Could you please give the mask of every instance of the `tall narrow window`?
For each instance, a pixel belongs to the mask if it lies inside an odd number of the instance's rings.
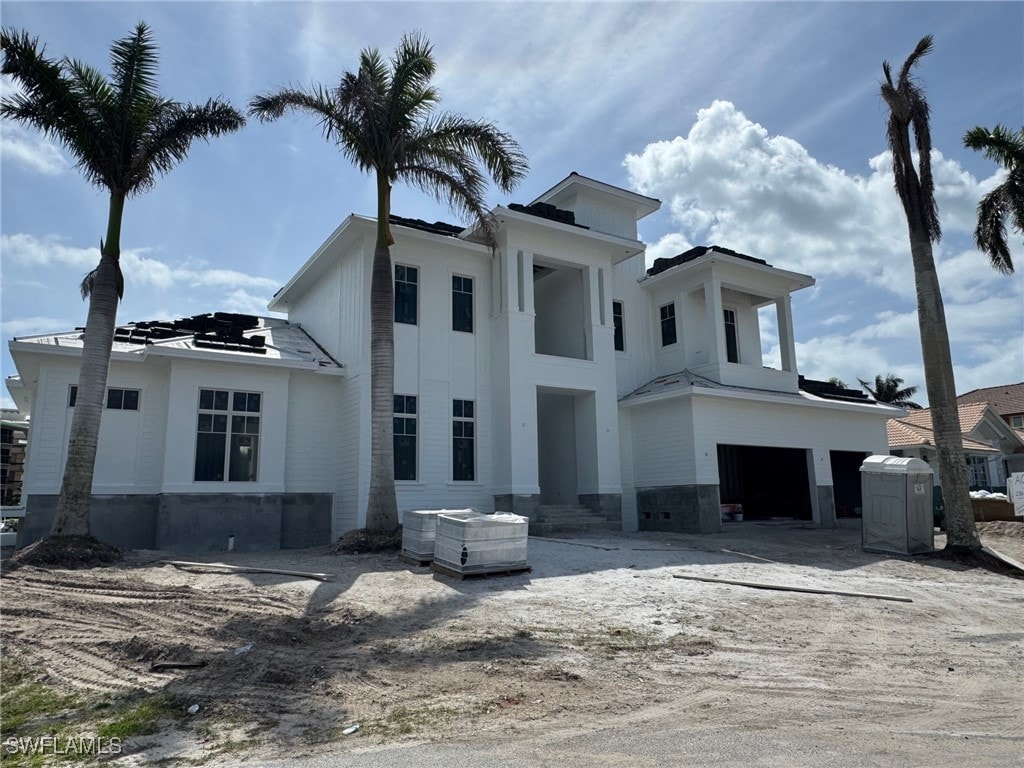
[[[71,408],[75,407],[77,398],[77,385],[70,385],[69,389],[68,402],[68,407]]]
[[[395,265],[395,299],[394,306],[395,314],[394,319],[396,323],[417,325],[418,297],[418,268],[404,265]]]
[[[677,343],[677,334],[674,302],[660,307],[660,315],[661,335],[662,347]]]
[[[258,462],[261,404],[262,397],[259,393],[206,389],[200,389],[194,481],[205,481],[257,482]]]
[[[624,342],[624,330],[623,307],[623,303],[619,301],[612,301],[614,336],[614,349],[617,351],[625,351]]]
[[[416,396],[404,395],[394,395],[394,420],[393,424],[394,438],[394,472],[396,480],[417,480],[417,400]]]
[[[456,331],[473,333],[473,278],[458,276],[452,276],[452,329]]]
[[[474,401],[455,399],[453,403],[453,481],[475,481],[475,426]]]
[[[727,361],[731,363],[739,363],[736,312],[730,309],[724,309],[724,324]]]

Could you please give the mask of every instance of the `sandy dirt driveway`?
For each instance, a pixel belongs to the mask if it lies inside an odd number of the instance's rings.
[[[356,756],[406,742],[478,743],[509,738],[542,740],[567,729],[661,720],[746,733],[808,727],[808,733],[844,732],[884,756],[905,735],[972,741],[973,766],[1015,765],[1024,751],[1024,581],[930,557],[902,558],[862,552],[859,529],[817,530],[796,525],[747,522],[715,535],[618,534],[565,541],[530,539],[528,573],[459,580],[401,562],[396,555],[331,555],[324,549],[186,559],[334,574],[331,582],[262,574],[229,575],[162,565],[163,553],[137,552],[126,566],[82,571],[19,569],[2,578],[2,648],[50,686],[130,699],[160,694],[174,712],[154,732],[128,739],[110,765],[264,763],[285,758],[307,761],[325,753]],[[757,589],[673,578],[675,574],[889,595],[913,602]],[[984,542],[1024,561],[1024,523],[985,524]],[[963,762],[955,750],[895,764],[945,765]],[[154,668],[160,662],[202,663],[194,668]]]

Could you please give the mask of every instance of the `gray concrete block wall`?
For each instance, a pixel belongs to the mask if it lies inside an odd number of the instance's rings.
[[[508,512],[535,519],[537,514],[537,508],[540,504],[540,498],[539,494],[502,494],[494,496],[495,512]]]
[[[622,494],[579,494],[578,499],[580,505],[587,507],[610,522],[620,526],[622,522]]]
[[[643,531],[658,531],[688,533],[713,533],[721,531],[721,513],[719,501],[719,489],[717,485],[680,485],[649,488],[638,488],[636,492],[639,529]]]

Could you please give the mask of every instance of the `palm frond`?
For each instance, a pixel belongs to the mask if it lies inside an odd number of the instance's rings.
[[[974,235],[977,247],[989,256],[991,265],[1002,274],[1012,274],[1014,269],[1007,241],[1005,218],[1008,212],[1005,190],[1001,186],[982,197],[977,209],[978,220]]]

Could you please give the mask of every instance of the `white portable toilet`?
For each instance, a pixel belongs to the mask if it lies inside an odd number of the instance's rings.
[[[932,503],[933,489],[932,470],[922,459],[877,455],[866,458],[860,467],[862,491],[862,549],[869,551],[908,554],[922,554],[934,551],[934,527]]]

